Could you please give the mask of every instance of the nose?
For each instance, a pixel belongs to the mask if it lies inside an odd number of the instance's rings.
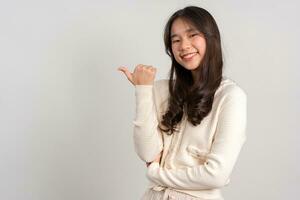
[[[191,43],[189,39],[187,38],[183,38],[181,42],[180,49],[183,50],[189,49],[191,47]]]

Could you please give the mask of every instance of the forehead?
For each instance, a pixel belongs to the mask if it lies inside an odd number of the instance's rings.
[[[174,21],[171,27],[171,37],[172,37],[184,34],[189,32],[196,31],[197,31],[197,30],[191,23],[186,20],[184,20],[180,18],[179,18],[175,20]]]

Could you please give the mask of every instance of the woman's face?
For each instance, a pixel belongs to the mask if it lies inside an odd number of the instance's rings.
[[[187,22],[179,18],[173,22],[171,29],[171,48],[176,61],[188,70],[195,70],[200,64],[205,54],[206,48],[206,42],[204,37],[202,33],[200,32],[194,27]]]

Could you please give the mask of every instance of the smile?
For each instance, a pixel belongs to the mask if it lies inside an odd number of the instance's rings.
[[[181,56],[183,60],[184,58],[186,60],[187,59],[188,60],[195,56],[197,53],[198,52],[194,52],[192,53],[188,53]]]

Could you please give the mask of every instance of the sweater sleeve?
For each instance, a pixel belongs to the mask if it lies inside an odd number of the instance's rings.
[[[142,160],[146,162],[150,162],[154,160],[157,155],[162,151],[163,147],[162,137],[160,131],[159,133],[157,113],[156,109],[154,95],[154,85],[135,85],[136,109],[135,118],[133,121],[134,127],[134,131],[133,135],[135,151]]]
[[[212,145],[211,150],[207,155],[207,158],[204,164],[191,167],[170,169],[160,168],[158,163],[152,163],[148,168],[147,175],[148,179],[159,185],[177,189],[194,190],[200,190],[218,188],[222,187],[228,184],[230,179],[229,178],[236,162],[240,151],[246,139],[246,109],[247,111],[246,95],[241,88],[237,88],[225,97],[219,113],[217,126]]]

